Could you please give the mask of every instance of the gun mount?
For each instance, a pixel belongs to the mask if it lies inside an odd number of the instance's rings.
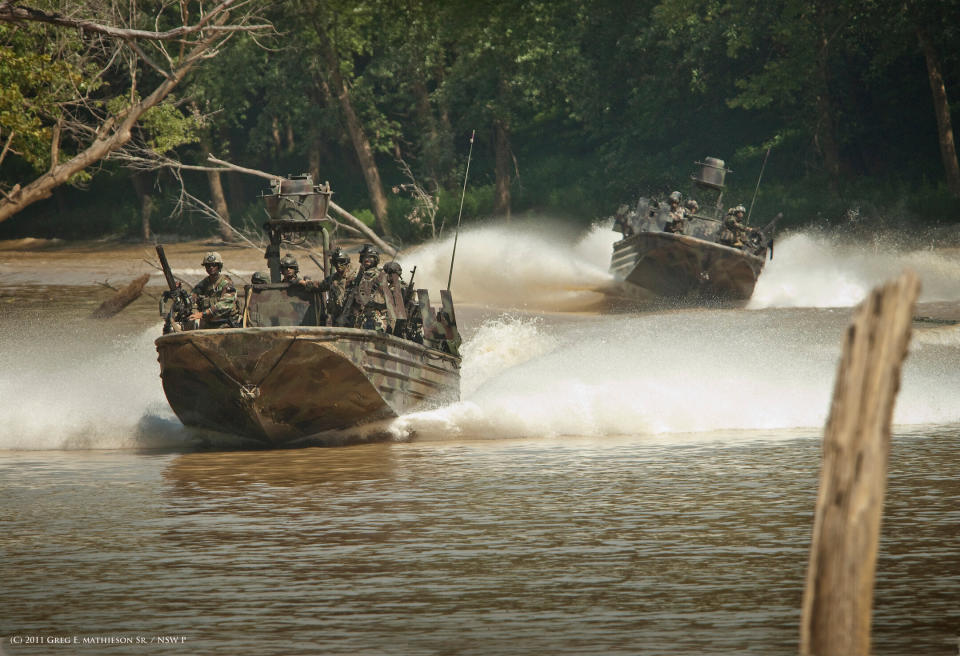
[[[271,193],[263,195],[269,219],[262,225],[270,241],[265,253],[272,282],[277,284],[281,279],[279,262],[281,255],[281,247],[282,243],[302,244],[311,233],[321,233],[323,237],[324,251],[324,271],[328,270],[329,233],[325,225],[331,220],[327,213],[332,193],[329,182],[314,184],[311,176],[307,174],[281,179],[271,180]]]

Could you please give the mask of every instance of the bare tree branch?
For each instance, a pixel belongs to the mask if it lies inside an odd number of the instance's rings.
[[[55,14],[13,4],[10,0],[0,0],[0,21],[14,23],[37,22],[83,30],[98,36],[89,44],[90,48],[99,48],[97,61],[106,63],[99,67],[101,78],[116,64],[118,57],[125,56],[130,66],[130,86],[126,94],[129,104],[112,114],[106,113],[101,103],[90,102],[89,92],[77,92],[61,106],[62,130],[54,135],[60,140],[66,133],[78,141],[76,154],[62,163],[53,158],[50,169],[34,180],[0,197],[0,223],[32,204],[51,196],[53,189],[72,180],[74,176],[127,146],[133,137],[133,130],[144,113],[162,102],[197,64],[218,54],[219,50],[235,33],[274,30],[270,24],[254,23],[255,16],[239,9],[252,6],[251,0],[222,0],[192,23],[184,22],[182,27],[166,31],[147,31],[101,24],[94,21]],[[162,46],[170,66],[168,71],[147,56],[137,40],[161,46],[163,41],[178,43],[181,53],[173,59]],[[141,100],[137,87],[137,59],[163,74],[164,79]],[[51,154],[58,154],[57,144],[51,144]],[[171,5],[163,4],[159,11],[166,12]],[[117,14],[118,23],[125,19]]]
[[[202,31],[213,32],[229,32],[246,31],[253,32],[274,29],[271,24],[261,24],[234,26],[218,24],[209,24],[212,20],[229,11],[234,4],[233,10],[249,3],[249,0],[225,0],[213,8],[200,23],[190,26],[185,26],[161,32],[116,27],[100,24],[92,21],[72,18],[20,5],[13,5],[10,0],[3,0],[0,4],[0,21],[13,23],[32,22],[40,22],[65,27],[69,27],[125,40],[136,39],[158,41],[178,41]]]
[[[11,143],[16,133],[15,131],[11,131],[10,135],[8,137],[0,155],[0,163],[1,165],[7,154],[11,149]]]

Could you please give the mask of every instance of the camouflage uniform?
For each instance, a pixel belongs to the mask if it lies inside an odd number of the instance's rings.
[[[340,318],[341,325],[381,332],[386,332],[387,328],[385,288],[388,284],[386,274],[379,267],[379,254],[372,245],[367,244],[360,250],[359,259],[362,268],[360,273],[347,283],[345,307]]]
[[[664,227],[664,231],[670,233],[683,234],[685,227],[685,211],[681,205],[681,197],[680,193],[675,191],[670,194],[669,201],[670,209],[669,218]]]
[[[327,291],[326,308],[327,315],[333,319],[334,325],[339,325],[338,320],[344,309],[348,285],[356,275],[355,271],[348,267],[340,271],[336,270],[321,281],[308,283],[307,287],[313,287],[320,291]]]
[[[386,316],[386,301],[384,294],[383,286],[387,284],[380,268],[375,266],[369,269],[364,270],[361,276],[351,280],[347,289],[347,293],[353,292],[354,296],[353,302],[352,327],[385,332],[387,327]]]
[[[719,240],[721,244],[737,247],[743,247],[743,236],[752,231],[749,227],[740,222],[745,212],[745,208],[741,205],[730,209],[727,214],[724,220],[723,227]]]
[[[195,306],[202,314],[200,328],[214,328],[235,327],[239,326],[239,306],[235,287],[230,277],[217,271],[216,274],[206,277],[193,288],[193,298]]]

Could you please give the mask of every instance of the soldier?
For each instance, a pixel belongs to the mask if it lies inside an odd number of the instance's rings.
[[[685,212],[681,204],[682,197],[679,191],[674,191],[669,195],[668,200],[670,209],[669,214],[669,218],[664,227],[664,231],[670,233],[683,234],[685,226],[684,217],[685,219]]]
[[[193,288],[192,296],[195,310],[187,317],[193,321],[199,321],[199,328],[214,328],[237,327],[239,323],[239,306],[235,287],[229,276],[222,274],[223,262],[219,252],[208,252],[201,263],[208,275]]]
[[[358,273],[347,285],[347,295],[343,311],[339,320],[340,325],[349,326],[381,332],[386,332],[386,301],[383,287],[386,282],[379,266],[379,252],[371,245],[367,244],[360,250],[359,259],[361,267]]]
[[[339,320],[344,308],[347,292],[347,285],[353,278],[354,274],[350,267],[350,257],[341,248],[336,247],[331,254],[330,259],[333,271],[321,281],[302,280],[300,283],[306,288],[327,292],[326,307],[327,316],[332,318],[334,325],[340,325]]]
[[[685,204],[685,214],[687,217],[695,215],[699,209],[699,205],[697,201],[693,199],[688,199]]]
[[[743,240],[744,235],[751,234],[756,230],[742,223],[746,211],[743,205],[739,205],[729,209],[723,224],[723,228],[719,240],[721,244],[739,248],[744,247]]]
[[[251,280],[251,284],[270,284],[270,278],[268,273],[261,271],[257,271],[252,275]]]
[[[298,283],[302,281],[299,275],[299,266],[297,261],[292,255],[288,254],[279,260],[279,265],[282,278],[280,282],[287,283]]]
[[[629,221],[629,214],[630,210],[629,206],[625,204],[621,204],[618,209],[614,217],[614,230],[620,231],[623,237],[626,238],[630,236],[635,232]]]

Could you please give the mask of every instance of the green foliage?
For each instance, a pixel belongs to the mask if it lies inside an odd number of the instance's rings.
[[[190,114],[184,114],[176,105],[174,99],[169,97],[161,103],[149,109],[139,120],[139,126],[146,134],[146,142],[147,146],[158,153],[165,153],[185,144],[198,142],[202,123],[198,116]]]
[[[46,170],[50,163],[51,124],[63,116],[61,104],[73,96],[73,89],[95,86],[97,82],[85,77],[83,70],[77,67],[73,57],[57,59],[51,50],[53,46],[43,29],[37,26],[17,27],[0,24],[0,135],[4,142],[13,135],[9,148],[38,171]]]
[[[375,218],[371,210],[366,208],[356,209],[351,211],[351,214],[357,218],[366,225],[371,228],[375,227],[376,222]]]
[[[422,186],[440,189],[436,225],[450,231],[457,221],[471,131],[477,130],[463,212],[464,224],[492,215],[494,206],[494,122],[506,126],[510,142],[512,211],[575,217],[585,224],[643,193],[664,193],[691,174],[694,161],[717,155],[734,168],[727,197],[749,200],[768,149],[770,156],[756,205],[758,217],[783,211],[785,223],[842,222],[852,202],[874,214],[919,214],[922,188],[935,199],[937,216],[960,215],[960,204],[942,189],[943,170],[925,60],[915,44],[919,27],[931,32],[953,106],[960,95],[960,28],[953,19],[960,0],[909,0],[905,6],[873,0],[643,0],[631,4],[616,0],[520,0],[511,3],[462,0],[329,0],[283,0],[268,5],[269,16],[284,35],[265,50],[256,39],[244,35],[189,78],[177,98],[151,110],[142,120],[139,137],[151,148],[197,162],[209,151],[244,166],[283,175],[308,171],[331,182],[341,206],[363,208],[371,206],[325,48],[329,44],[386,188],[410,181],[395,158],[402,158]],[[39,171],[48,166],[50,127],[77,87],[99,105],[119,111],[129,99],[111,77],[98,78],[78,63],[79,39],[48,43],[46,28],[13,29],[0,24],[0,146],[13,131],[15,152],[0,170],[0,182],[10,188],[27,164]],[[391,194],[388,221],[403,241],[429,238],[429,227],[408,222],[413,200]],[[257,185],[248,184],[230,198],[235,218],[257,224]],[[125,199],[129,182],[120,174],[101,193]],[[353,213],[373,227],[373,212],[360,208]],[[836,156],[840,173],[827,174],[827,157]],[[91,217],[85,226],[103,226]],[[190,185],[207,184],[200,175]]]

